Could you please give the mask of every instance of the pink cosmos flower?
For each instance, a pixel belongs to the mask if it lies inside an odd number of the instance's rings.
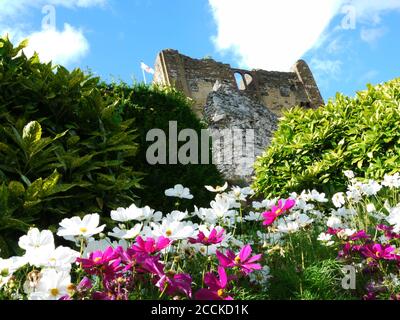
[[[114,250],[111,246],[103,252],[101,251],[97,251],[90,253],[89,258],[77,258],[77,262],[81,264],[82,268],[89,274],[96,275],[103,274],[106,276],[113,276],[124,267],[121,265],[120,252],[122,248],[118,248]]]
[[[382,259],[387,260],[396,260],[397,257],[395,253],[395,247],[394,247],[390,245],[384,245],[371,243],[363,246],[360,248],[360,252],[363,256],[367,258],[371,258],[374,260],[378,260]]]
[[[350,240],[353,241],[364,239],[370,239],[371,237],[371,236],[367,234],[364,230],[360,230],[349,237]]]
[[[278,206],[273,206],[270,211],[264,212],[263,215],[264,219],[263,225],[268,226],[272,225],[277,218],[282,215],[286,212],[294,207],[296,203],[296,201],[292,199],[282,200],[282,199],[278,201]]]
[[[192,298],[192,279],[190,275],[182,273],[182,274],[163,274],[157,282],[156,285],[162,293],[164,290],[166,294],[170,296],[174,296],[182,292],[186,297]]]
[[[394,228],[395,227],[388,226],[381,224],[382,225],[378,225],[376,229],[385,233],[386,238],[390,239],[388,240],[396,239],[400,239],[400,234],[393,232]]]
[[[207,285],[208,289],[202,289],[198,290],[195,296],[196,300],[233,300],[233,298],[227,293],[229,281],[225,270],[222,266],[218,266],[218,273],[219,279],[215,274],[211,273],[207,273],[204,278],[204,283]]]
[[[169,239],[162,236],[159,237],[156,242],[154,238],[148,238],[145,240],[140,236],[139,235],[136,239],[136,243],[131,247],[134,252],[138,252],[152,254],[160,251],[164,249],[169,246],[172,242],[173,241]]]
[[[221,266],[226,268],[226,267],[230,268],[239,267],[246,276],[255,270],[259,270],[262,268],[260,264],[254,263],[262,258],[262,254],[258,254],[251,257],[252,249],[250,245],[245,245],[241,250],[237,256],[233,251],[228,249],[226,252],[226,256],[217,250],[216,254]]]
[[[220,243],[222,242],[224,238],[224,234],[225,230],[223,229],[222,228],[219,232],[215,228],[210,231],[210,233],[208,237],[204,236],[206,235],[201,231],[199,231],[199,232],[196,239],[194,238],[188,238],[189,242],[193,244],[198,243],[202,244],[207,246]]]

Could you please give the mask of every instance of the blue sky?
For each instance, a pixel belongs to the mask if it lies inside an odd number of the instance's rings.
[[[121,79],[129,83],[142,80],[140,61],[152,66],[158,52],[166,48],[174,48],[187,55],[198,58],[208,56],[236,67],[286,71],[298,59],[303,58],[309,63],[325,100],[334,96],[337,91],[353,96],[357,90],[363,90],[368,82],[378,83],[400,76],[399,64],[400,50],[400,0],[367,1],[363,0],[282,0],[278,1],[266,0],[60,0],[0,0],[0,34],[9,33],[14,42],[26,37],[31,38],[30,51],[36,50],[44,60],[53,60],[70,68],[78,67],[90,70],[107,81]],[[49,4],[52,8],[43,7]]]

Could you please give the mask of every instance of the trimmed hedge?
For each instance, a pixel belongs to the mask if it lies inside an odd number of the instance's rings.
[[[223,184],[223,180],[215,165],[211,164],[165,165],[149,165],[146,159],[146,150],[153,142],[146,142],[146,136],[149,131],[156,128],[164,131],[167,136],[167,144],[166,149],[168,155],[168,143],[169,121],[177,121],[178,132],[183,129],[194,129],[200,138],[202,129],[208,128],[205,124],[199,120],[193,111],[191,102],[181,93],[172,88],[163,88],[156,86],[136,85],[131,87],[121,84],[117,85],[104,86],[105,94],[114,98],[119,97],[123,102],[123,108],[122,117],[125,119],[136,118],[140,149],[136,161],[139,171],[146,173],[142,181],[143,189],[138,191],[142,205],[147,205],[165,212],[174,209],[176,200],[166,198],[164,194],[165,190],[177,184],[181,184],[189,188],[194,196],[194,200],[184,200],[186,207],[195,203],[199,206],[208,206],[214,195],[205,189],[203,185],[212,185]],[[186,143],[178,142],[178,148]],[[199,143],[199,156],[200,154],[200,141]]]
[[[355,98],[350,98],[338,93],[335,101],[330,101],[327,105],[316,110],[305,110],[297,107],[286,112],[273,139],[272,144],[257,161],[255,166],[256,172],[255,182],[253,186],[259,194],[270,196],[283,196],[293,191],[300,191],[306,189],[314,189],[325,192],[331,195],[336,192],[345,190],[346,180],[343,174],[343,170],[352,170],[361,178],[381,179],[385,173],[394,173],[400,171],[400,79],[396,79],[376,87],[369,85],[367,90],[358,93]]]

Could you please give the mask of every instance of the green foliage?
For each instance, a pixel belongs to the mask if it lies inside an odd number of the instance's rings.
[[[104,94],[121,100],[123,105],[121,116],[125,119],[135,118],[138,125],[137,130],[139,137],[140,150],[135,160],[138,170],[145,173],[142,183],[144,187],[138,191],[142,204],[151,206],[165,212],[174,208],[176,199],[166,198],[164,194],[165,190],[177,184],[181,184],[189,188],[194,196],[193,201],[184,199],[186,208],[195,203],[199,206],[208,206],[212,199],[213,195],[205,189],[203,185],[221,185],[223,181],[215,165],[190,164],[186,165],[179,164],[173,165],[149,165],[146,159],[147,148],[155,142],[146,142],[146,136],[149,131],[156,128],[164,131],[168,139],[169,121],[177,121],[178,131],[189,128],[195,130],[200,138],[202,129],[206,129],[206,125],[198,120],[192,110],[190,101],[181,93],[172,88],[162,88],[155,86],[136,85],[131,87],[122,84],[117,86],[104,86]],[[185,143],[179,141],[178,148]],[[166,148],[168,155],[168,141]],[[200,142],[199,144],[199,156],[200,154]]]
[[[343,174],[343,170],[353,170],[357,176],[364,178],[379,179],[386,173],[390,174],[399,171],[400,161],[400,133],[398,129],[400,124],[400,79],[396,79],[387,83],[373,87],[368,85],[368,90],[358,93],[354,99],[338,94],[335,101],[330,101],[327,105],[316,110],[306,110],[296,107],[286,112],[275,135],[270,147],[256,163],[256,176],[254,187],[258,193],[268,196],[286,196],[289,192],[313,189],[331,194],[345,190],[346,180]]]
[[[2,197],[0,203],[2,219],[1,226],[4,230],[26,230],[28,223],[47,227],[54,223],[58,223],[63,216],[79,215],[96,212],[109,214],[109,210],[121,206],[128,206],[137,198],[135,192],[140,186],[141,174],[136,171],[136,157],[138,149],[136,129],[132,118],[126,117],[122,118],[122,101],[114,98],[104,97],[99,87],[99,79],[85,74],[77,68],[71,72],[60,66],[40,63],[37,54],[28,59],[21,50],[27,43],[23,43],[15,48],[8,39],[0,39],[0,185],[2,185]],[[17,198],[10,190],[10,185],[21,194]]]

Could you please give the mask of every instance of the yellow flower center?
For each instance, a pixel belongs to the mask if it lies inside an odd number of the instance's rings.
[[[207,242],[209,239],[208,237],[205,237],[204,240],[205,241]]]
[[[224,290],[223,289],[219,289],[217,292],[218,296],[221,297],[224,295]]]
[[[241,260],[239,256],[236,256],[234,260],[236,264],[240,263]]]
[[[103,258],[100,257],[98,257],[94,259],[94,262],[97,263]]]
[[[168,237],[172,235],[172,232],[169,228],[166,232],[166,234]]]
[[[279,215],[284,211],[282,209],[278,209],[277,211],[276,209],[276,214]]]
[[[86,233],[87,232],[87,228],[83,227],[78,230],[82,233]]]
[[[50,294],[54,297],[57,297],[59,294],[59,290],[56,288],[54,288],[50,290]]]

